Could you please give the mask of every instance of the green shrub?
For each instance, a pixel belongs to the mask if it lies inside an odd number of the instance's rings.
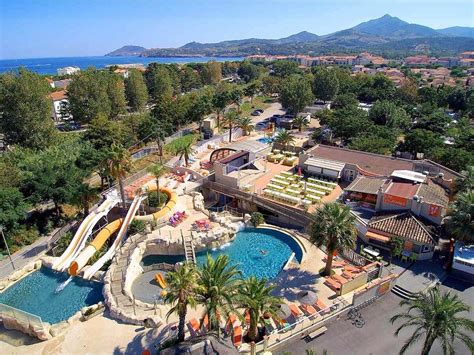
[[[150,207],[151,207],[157,208],[162,206],[167,203],[168,198],[167,194],[163,193],[164,192],[153,191],[148,193],[148,203]],[[158,193],[160,197],[160,205],[158,205]]]
[[[253,212],[251,215],[250,221],[254,227],[256,227],[261,224],[265,223],[265,220],[263,214],[259,212]]]
[[[145,221],[139,220],[132,220],[132,221],[129,226],[128,234],[131,235],[135,234],[144,230],[146,225]]]

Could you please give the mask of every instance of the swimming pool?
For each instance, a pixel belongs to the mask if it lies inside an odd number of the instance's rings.
[[[295,255],[295,259],[300,263],[303,256],[303,252],[299,244],[293,238],[286,234],[276,230],[265,228],[248,228],[237,234],[233,241],[225,245],[218,249],[202,251],[196,254],[198,264],[202,264],[206,262],[206,257],[208,253],[214,258],[223,254],[228,255],[232,262],[237,264],[244,277],[255,276],[259,278],[273,279],[277,276],[287,262],[293,252]],[[174,263],[185,260],[183,255],[149,255],[143,258],[142,263],[146,266],[163,262]]]
[[[273,138],[263,137],[265,138],[259,138],[256,140],[262,143],[269,144],[273,142]]]
[[[75,277],[66,285],[62,291],[56,292],[57,288],[67,280],[69,275],[51,270],[47,268],[43,267],[41,269],[30,274],[11,286],[2,293],[0,293],[0,303],[19,309],[38,316],[44,321],[52,324],[60,322],[68,319],[83,307],[92,305],[104,300],[102,293],[103,285],[100,283],[88,281]]]

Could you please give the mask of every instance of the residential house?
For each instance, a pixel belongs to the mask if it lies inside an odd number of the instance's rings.
[[[50,98],[52,102],[52,119],[57,123],[69,120],[73,117],[65,111],[65,110],[69,104],[66,91],[62,89],[61,91],[57,91],[50,94]]]

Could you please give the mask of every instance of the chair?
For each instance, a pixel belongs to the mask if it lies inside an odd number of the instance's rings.
[[[407,262],[408,261],[408,257],[406,255],[402,255],[401,257],[401,261],[403,262]]]
[[[200,325],[196,318],[192,318],[188,323],[188,326],[191,332],[195,334],[194,335],[199,335]]]
[[[300,305],[301,310],[305,313],[305,315],[309,316],[310,318],[316,315],[317,313],[316,309],[313,306],[309,305],[304,304]]]
[[[414,262],[418,261],[417,260],[417,254],[413,252],[412,252],[410,256],[410,260]]]
[[[298,308],[294,303],[290,303],[289,306],[290,309],[292,314],[295,318],[298,318],[302,316],[302,314],[300,310]]]

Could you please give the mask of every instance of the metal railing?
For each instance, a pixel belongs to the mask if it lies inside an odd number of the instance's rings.
[[[339,301],[314,315],[301,317],[284,328],[273,331],[266,339],[256,344],[256,353],[274,349],[299,336],[311,333],[313,331],[321,327],[331,319],[348,310],[352,305],[352,301],[349,301],[341,297]]]

